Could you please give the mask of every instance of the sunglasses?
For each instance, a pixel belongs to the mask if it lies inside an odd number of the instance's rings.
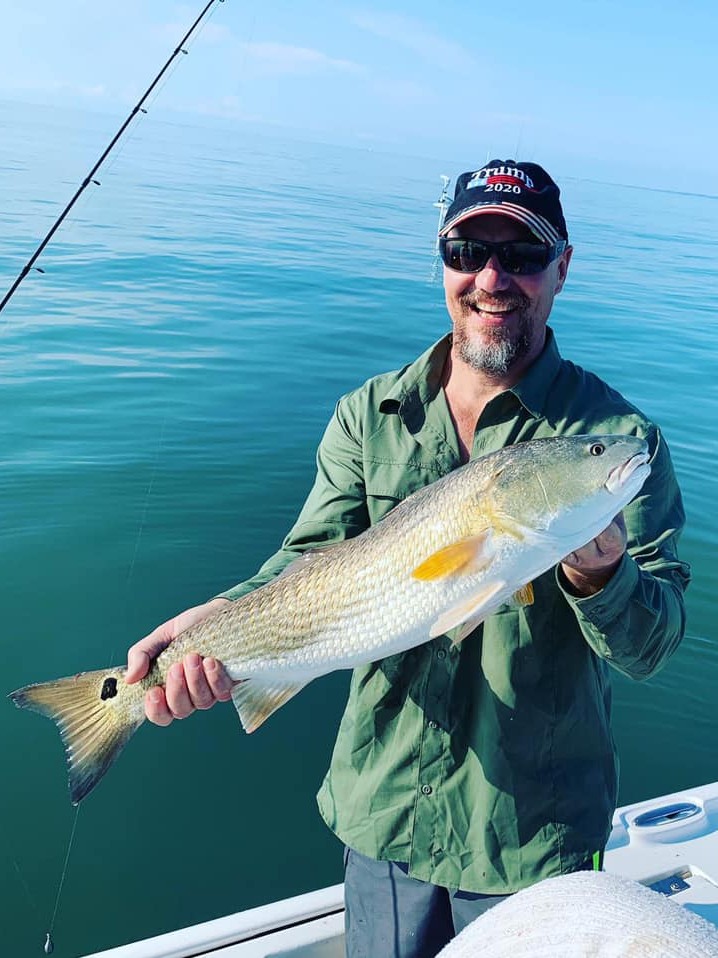
[[[535,275],[546,269],[548,265],[560,256],[566,248],[566,241],[562,240],[551,246],[524,241],[516,241],[495,243],[471,239],[439,237],[439,249],[443,262],[450,269],[464,273],[476,273],[484,269],[491,256],[495,255],[504,272],[516,275]]]

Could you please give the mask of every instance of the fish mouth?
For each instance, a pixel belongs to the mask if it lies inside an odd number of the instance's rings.
[[[650,472],[649,457],[648,452],[642,452],[633,456],[625,462],[611,470],[604,485],[607,490],[615,495],[642,466],[647,466],[646,470],[642,472],[640,478],[642,483]]]

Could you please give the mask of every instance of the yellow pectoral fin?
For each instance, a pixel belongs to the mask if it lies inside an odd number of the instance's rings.
[[[493,610],[495,606],[492,600],[506,588],[506,582],[498,581],[486,585],[477,592],[464,599],[441,614],[430,628],[430,637],[433,638],[459,626],[468,625],[467,629],[462,628],[455,639],[456,645],[479,625],[482,620]]]
[[[446,547],[434,553],[412,571],[413,577],[423,581],[433,581],[460,573],[470,573],[480,571],[489,566],[493,559],[493,551],[490,546],[491,530],[487,529],[478,535],[461,540]]]
[[[529,582],[514,593],[512,599],[514,604],[521,606],[532,605],[534,602],[534,590],[531,582]]]

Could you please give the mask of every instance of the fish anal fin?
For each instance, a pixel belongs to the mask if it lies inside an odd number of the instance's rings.
[[[477,535],[462,539],[439,550],[431,555],[412,571],[412,577],[424,581],[433,581],[461,573],[466,574],[474,573],[488,567],[493,560],[494,553],[491,547],[491,530],[487,528]]]
[[[307,682],[292,683],[264,682],[251,678],[239,682],[232,691],[232,699],[243,727],[247,733],[251,733],[261,726],[270,716],[304,688]]]
[[[480,625],[483,618],[482,614],[478,614],[469,618],[459,626],[452,640],[452,645],[457,646]]]
[[[491,610],[493,601],[498,594],[505,590],[507,584],[503,581],[488,583],[480,589],[449,608],[433,623],[430,629],[430,637],[433,638],[465,624],[471,627],[466,630],[461,629],[454,641],[456,645],[476,627]]]

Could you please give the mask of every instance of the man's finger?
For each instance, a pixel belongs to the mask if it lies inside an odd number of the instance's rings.
[[[125,681],[129,684],[136,682],[143,678],[148,673],[151,662],[150,654],[138,646],[134,646],[128,650],[128,664],[125,676]]]
[[[208,657],[203,660],[203,665],[208,684],[215,698],[220,701],[228,701],[231,697],[232,690],[235,684],[227,673],[222,664],[212,657]]]
[[[173,641],[174,635],[168,631],[172,623],[165,623],[135,644],[128,651],[128,667],[124,680],[130,684],[142,678],[147,674],[152,663]]]
[[[155,687],[148,690],[145,696],[145,712],[148,720],[154,724],[161,726],[168,726],[173,720],[173,716],[168,707],[165,696],[164,691],[161,687]]]
[[[165,695],[168,707],[174,718],[187,718],[194,710],[187,685],[183,665],[175,662],[170,668],[165,681]]]
[[[195,709],[207,709],[214,705],[216,700],[207,680],[202,664],[202,658],[196,653],[189,653],[184,660],[184,673],[190,700]]]

